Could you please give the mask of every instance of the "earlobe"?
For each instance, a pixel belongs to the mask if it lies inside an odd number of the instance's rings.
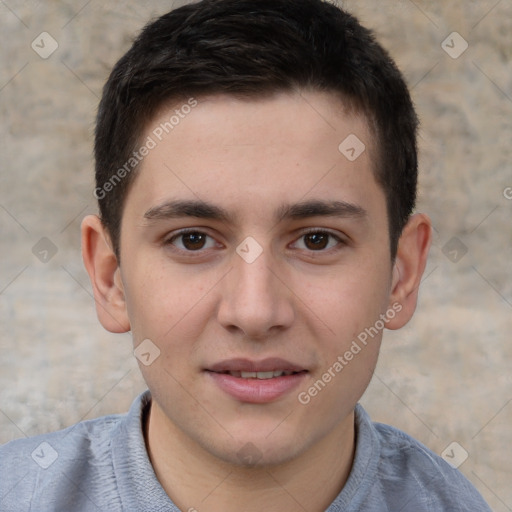
[[[84,263],[92,284],[98,317],[101,323],[108,331],[116,333],[123,333],[130,330],[122,281],[120,274],[117,258],[112,248],[109,236],[99,217],[94,215],[88,215],[82,222],[82,255]]]
[[[390,329],[398,329],[404,326],[412,317],[416,307],[419,287],[426,264],[432,236],[431,229],[431,222],[426,214],[414,214],[409,220],[402,232],[399,243],[393,270],[389,307],[395,304],[400,304],[401,308],[400,313],[387,323],[386,327]]]

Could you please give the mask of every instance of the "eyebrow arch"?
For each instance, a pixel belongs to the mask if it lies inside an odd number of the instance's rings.
[[[151,208],[144,213],[144,218],[150,220],[164,220],[185,217],[194,217],[229,222],[233,220],[231,215],[227,211],[220,207],[201,200],[176,200],[172,201],[167,201],[161,204]]]
[[[283,205],[276,211],[276,220],[279,222],[286,219],[301,219],[318,216],[348,218],[364,218],[368,215],[366,210],[357,205],[343,201],[333,201],[311,200],[289,205]]]
[[[275,221],[280,222],[287,219],[297,220],[316,216],[350,218],[366,218],[368,214],[366,210],[357,205],[343,201],[310,200],[292,204],[283,204],[275,211]],[[171,200],[151,208],[145,212],[144,218],[151,221],[155,220],[165,220],[184,217],[191,217],[222,221],[228,223],[233,223],[235,217],[223,208],[201,200]]]

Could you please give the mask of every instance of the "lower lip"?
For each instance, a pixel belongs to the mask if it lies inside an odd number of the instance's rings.
[[[305,377],[308,372],[303,372],[286,376],[276,377],[268,379],[247,378],[235,377],[228,374],[218,373],[208,371],[207,373],[222,390],[239,401],[251,403],[266,403],[276,400],[296,388]]]

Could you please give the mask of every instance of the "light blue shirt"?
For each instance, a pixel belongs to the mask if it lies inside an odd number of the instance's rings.
[[[143,432],[144,415],[150,403],[151,396],[147,390],[135,400],[128,414],[108,416],[81,422],[62,431],[10,442],[0,447],[0,512],[74,512],[179,512],[157,480],[146,450]],[[356,405],[356,448],[354,464],[345,486],[326,512],[469,512],[492,512],[478,492],[463,475],[426,447],[406,434],[390,426],[372,422],[362,406]],[[195,507],[201,511],[200,503]]]

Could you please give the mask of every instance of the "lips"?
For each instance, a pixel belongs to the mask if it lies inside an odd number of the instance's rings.
[[[260,361],[253,361],[246,359],[232,359],[219,362],[204,370],[222,391],[238,401],[250,403],[261,404],[274,401],[289,393],[299,385],[308,372],[304,367],[280,358],[270,358]]]
[[[252,361],[247,359],[235,358],[236,359],[225,360],[217,363],[205,369],[215,373],[243,373],[259,373],[280,372],[284,372],[289,374],[302,372],[307,370],[301,366],[281,358],[268,358],[261,361]]]
[[[277,370],[265,372],[261,371],[256,372],[244,371],[236,371],[222,372],[230,375],[234,377],[243,378],[254,378],[262,380],[278,377],[291,375],[297,372]]]

